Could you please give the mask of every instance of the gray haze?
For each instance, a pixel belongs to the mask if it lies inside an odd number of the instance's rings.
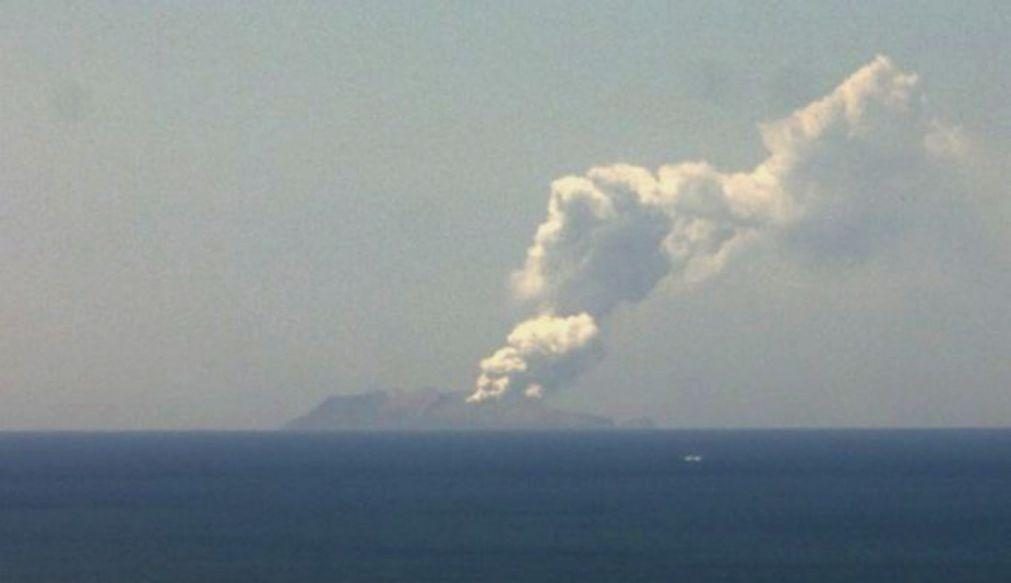
[[[880,53],[917,76],[931,113],[955,130],[964,162],[955,174],[920,187],[909,208],[894,200],[904,228],[869,252],[823,253],[802,245],[791,255],[756,244],[733,266],[687,289],[660,288],[637,304],[616,306],[603,325],[608,353],[551,394],[552,405],[623,418],[646,415],[672,426],[1006,425],[1011,417],[1011,194],[1005,174],[1011,160],[1011,10],[1002,3],[892,3],[887,9],[831,3],[685,5],[467,4],[268,2],[6,2],[0,5],[0,248],[0,428],[268,428],[311,408],[325,396],[378,384],[469,390],[482,360],[528,312],[510,293],[509,274],[521,267],[555,179],[619,161],[650,168],[685,160],[705,160],[721,171],[749,171],[768,156],[756,123],[782,118],[828,92]]]

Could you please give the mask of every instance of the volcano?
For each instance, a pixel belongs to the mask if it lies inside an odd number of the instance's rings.
[[[467,392],[447,391],[430,388],[409,391],[394,389],[372,390],[356,394],[331,396],[309,412],[285,424],[283,429],[294,431],[415,431],[466,430],[586,430],[615,428],[616,424],[610,418],[549,408],[542,400],[524,398],[478,403],[466,403]]]

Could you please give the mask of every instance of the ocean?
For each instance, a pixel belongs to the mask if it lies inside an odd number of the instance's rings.
[[[0,433],[0,582],[130,582],[539,581],[624,582],[645,581],[850,582],[1011,581],[1011,430],[862,431],[674,431],[571,433],[296,434],[279,433]]]

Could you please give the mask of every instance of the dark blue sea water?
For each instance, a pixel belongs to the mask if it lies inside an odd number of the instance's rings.
[[[1011,431],[758,431],[531,434],[300,435],[296,434],[0,434],[0,578],[1,582],[512,581],[775,581],[848,582],[1011,581]],[[685,462],[685,455],[702,455],[701,462]]]

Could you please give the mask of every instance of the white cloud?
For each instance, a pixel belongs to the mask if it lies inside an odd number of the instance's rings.
[[[503,347],[483,361],[473,401],[499,397],[515,390],[537,396],[570,380],[595,361],[600,352],[598,322],[622,303],[642,301],[665,277],[697,282],[721,271],[731,260],[735,251],[762,238],[774,238],[788,248],[819,259],[862,258],[900,234],[909,215],[943,169],[937,157],[954,157],[960,151],[958,133],[926,115],[916,76],[902,71],[881,55],[840,84],[833,92],[781,120],[759,126],[769,157],[748,173],[724,173],[701,161],[662,166],[657,172],[626,164],[593,168],[583,176],[568,176],[552,183],[546,220],[538,228],[523,267],[513,275],[514,292],[532,305],[536,315],[518,324]]]
[[[506,345],[481,362],[481,374],[471,401],[481,401],[502,396],[517,386],[521,386],[526,396],[540,398],[544,391],[575,376],[586,366],[600,357],[599,330],[593,318],[587,314],[583,313],[568,317],[558,317],[543,315],[521,322],[508,336]]]

